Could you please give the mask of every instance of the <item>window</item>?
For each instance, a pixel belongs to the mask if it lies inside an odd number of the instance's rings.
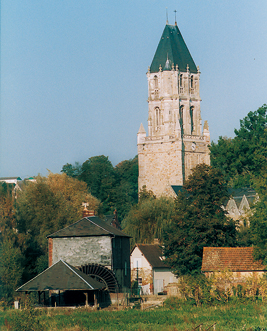
[[[194,127],[193,117],[194,115],[194,107],[190,107],[190,112],[191,126],[191,135],[193,133]]]
[[[180,74],[179,83],[179,92],[182,93],[184,92],[183,87],[183,76],[184,75]]]
[[[183,133],[183,116],[184,106],[183,105],[181,106],[180,107],[179,113],[180,117],[180,124],[182,135]]]
[[[182,86],[183,88],[183,76],[184,75],[180,74],[180,84],[179,82],[181,88]]]
[[[154,79],[154,88],[157,89],[158,89],[158,78],[155,74]]]
[[[156,130],[160,128],[159,127],[161,124],[161,111],[158,106],[157,108],[156,106],[155,111],[155,120]]]
[[[191,80],[190,85],[193,90],[194,87],[194,78],[192,74],[191,76]]]
[[[125,276],[127,276],[127,262],[125,260]]]

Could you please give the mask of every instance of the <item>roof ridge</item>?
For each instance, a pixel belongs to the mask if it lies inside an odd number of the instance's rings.
[[[60,261],[61,261],[73,272],[81,279],[83,280],[81,281],[83,281],[92,289],[94,288],[90,285],[92,284],[90,284],[83,278],[74,270],[72,268],[74,267],[72,267],[67,263],[64,261],[60,259]]]

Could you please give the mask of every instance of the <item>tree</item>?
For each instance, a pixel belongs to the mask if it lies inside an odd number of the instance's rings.
[[[172,220],[165,229],[164,234],[164,253],[166,258],[166,262],[170,265],[177,276],[199,273],[201,268],[203,247],[210,246],[235,246],[236,230],[234,221],[227,219],[221,207],[223,203],[228,197],[227,187],[220,171],[205,164],[200,164],[192,170],[192,173],[184,184],[183,191],[180,192],[175,202],[175,211]]]
[[[254,251],[254,256],[256,260],[262,260],[265,265],[267,265],[267,171],[265,171],[260,179],[256,181],[256,190],[259,196],[258,200],[252,209],[252,215],[250,218],[250,228],[251,238],[255,248]]]
[[[90,158],[82,164],[81,173],[79,179],[83,181],[87,184],[88,188],[92,195],[98,198],[102,203],[103,213],[114,209],[115,195],[115,184],[116,182],[114,169],[112,164],[106,156],[103,155]]]
[[[123,231],[132,237],[131,242],[132,247],[136,243],[152,243],[156,237],[161,242],[163,238],[163,230],[167,224],[171,221],[173,215],[174,209],[174,199],[165,197],[156,198],[148,194],[147,197],[140,200],[138,204],[132,207],[128,214],[123,221],[122,224]]]
[[[266,164],[267,158],[267,105],[265,104],[254,112],[249,112],[247,116],[242,120],[240,120],[240,130],[235,129],[235,138],[233,139],[219,137],[218,143],[212,143],[210,148],[211,154],[211,162],[212,166],[219,168],[226,177],[231,186],[241,187],[248,186],[253,186],[253,184],[255,177],[259,177]]]
[[[118,212],[118,217],[121,221],[127,214],[130,210],[133,205],[137,204],[138,200],[138,158],[136,155],[134,159],[126,160],[121,162],[115,166],[116,186],[115,197],[116,195],[115,202],[115,206]]]
[[[76,178],[86,183],[90,192],[102,202],[102,213],[112,213],[116,208],[119,221],[121,221],[128,212],[132,206],[138,202],[138,160],[137,156],[132,159],[123,161],[118,164],[114,167],[107,157],[103,155],[100,156],[95,156],[90,158],[80,166],[76,161],[75,166],[68,163],[64,165],[61,171],[67,174],[68,176]]]
[[[11,303],[14,298],[15,289],[16,290],[20,284],[21,279],[23,270],[22,266],[23,260],[23,256],[18,246],[17,248],[15,242],[11,239],[5,237],[3,241],[0,244],[0,257],[1,255],[0,264],[0,297],[4,298],[7,303]]]
[[[48,265],[44,262],[48,260],[46,257],[48,246],[46,236],[52,233],[79,220],[82,216],[82,202],[88,202],[91,209],[97,210],[100,202],[90,194],[85,183],[73,178],[68,177],[66,174],[54,174],[50,173],[48,177],[37,176],[37,182],[29,182],[18,196],[16,207],[16,212],[18,236],[22,251],[25,257],[25,271],[23,276],[26,281]]]
[[[76,161],[74,165],[67,163],[67,164],[63,166],[61,171],[70,177],[78,178],[81,174],[82,170],[81,169],[82,166],[77,162]]]

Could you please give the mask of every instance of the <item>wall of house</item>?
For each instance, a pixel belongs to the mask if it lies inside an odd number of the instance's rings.
[[[263,271],[249,271],[231,272],[229,270],[228,274],[228,278],[231,284],[235,286],[239,284],[241,284],[245,283],[247,279],[252,277],[257,278],[259,278],[263,276],[263,275],[267,273]],[[210,277],[213,275],[219,279],[220,277],[223,278],[226,283],[228,282],[227,278],[225,277],[223,272],[207,272],[203,273],[208,277]]]
[[[136,248],[132,251],[130,259],[131,259],[131,282],[132,282],[136,281],[137,277],[137,271],[138,273],[139,285],[143,287],[147,287],[146,293],[149,292],[149,293],[153,293],[153,278],[152,267],[144,257],[138,247],[134,247]]]
[[[53,264],[61,259],[73,266],[79,266],[90,263],[97,263],[111,268],[112,262],[112,256],[111,237],[107,236],[97,236],[93,237],[81,237],[53,238],[52,259],[52,264]]]
[[[154,271],[154,279],[163,279],[164,281],[164,286],[165,286],[170,283],[177,282],[178,282],[178,280],[175,276],[169,269],[165,268],[155,268]]]

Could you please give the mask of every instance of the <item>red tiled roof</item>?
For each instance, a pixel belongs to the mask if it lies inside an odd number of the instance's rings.
[[[265,266],[263,265],[261,261],[254,261],[253,254],[253,247],[237,247],[233,248],[225,247],[204,247],[203,253],[202,266],[202,272],[217,271],[221,271],[227,269],[231,271],[261,271],[265,270]]]

